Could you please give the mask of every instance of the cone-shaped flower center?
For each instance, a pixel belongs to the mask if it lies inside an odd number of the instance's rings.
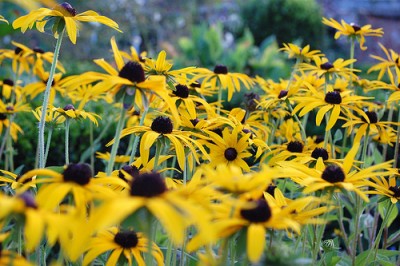
[[[55,7],[54,6],[54,10],[56,10],[60,12],[65,16],[71,17],[75,16],[77,12],[76,11],[68,2],[63,2],[65,3],[60,4]]]
[[[16,47],[14,50],[15,55],[18,55],[22,53],[23,51],[23,49],[19,47]]]
[[[288,92],[288,90],[281,90],[278,96],[279,100],[280,99],[284,97],[287,96]]]
[[[327,92],[324,99],[326,103],[335,104],[340,104],[342,102],[342,98],[340,94],[340,92],[336,91],[330,91],[332,92]]]
[[[365,113],[369,119],[371,125],[372,124],[377,123],[378,121],[377,113],[372,111],[366,111]],[[361,119],[365,122],[367,122],[365,118],[362,115]]]
[[[19,198],[23,200],[25,204],[25,206],[30,208],[37,209],[38,207],[35,201],[35,199],[32,193],[27,191],[20,195],[19,194]]]
[[[303,151],[303,144],[301,142],[297,141],[292,141],[287,144],[287,150],[291,152],[295,152],[300,153]]]
[[[223,65],[216,65],[214,68],[214,73],[217,74],[228,74],[228,70],[227,66]]]
[[[253,202],[257,205],[253,208],[249,209],[241,209],[240,212],[241,216],[245,219],[251,222],[257,223],[258,222],[265,222],[269,220],[272,214],[270,209],[265,199],[260,199],[258,200]]]
[[[185,85],[179,84],[175,86],[176,90],[172,92],[174,93],[173,94],[181,98],[188,98],[189,94],[189,88]]]
[[[155,118],[151,125],[151,129],[156,132],[162,134],[168,134],[172,132],[173,130],[173,125],[171,119],[168,117],[160,116],[156,118]]]
[[[128,165],[124,165],[119,171],[118,173],[118,177],[124,180],[124,181],[128,181],[125,177],[122,171],[122,170],[126,172],[128,174],[134,178],[138,176],[139,175],[139,171],[137,167],[135,166]]]
[[[334,67],[334,66],[333,64],[329,62],[326,62],[322,64],[321,63],[320,68],[324,70],[328,70]]]
[[[336,165],[330,165],[326,167],[322,174],[322,179],[323,179],[328,182],[332,183],[343,182],[345,179],[345,174],[342,168]]]
[[[4,79],[3,82],[3,84],[11,86],[14,86],[14,84],[13,80],[9,79]]]
[[[167,191],[167,188],[164,180],[160,175],[160,174],[156,172],[152,172],[150,173],[144,173],[139,175],[134,178],[131,184],[131,189],[130,194],[133,196],[137,196],[150,198],[151,197],[155,197],[162,194]]]
[[[65,111],[71,110],[75,111],[75,107],[71,104],[67,104],[63,109]]]
[[[351,25],[355,32],[357,32],[361,30],[361,27],[358,25],[354,23],[349,24]]]
[[[318,158],[322,157],[323,161],[328,160],[329,156],[327,150],[323,148],[318,148],[318,147],[314,149],[311,155],[314,159],[318,159]]]
[[[244,103],[246,110],[251,111],[255,111],[257,107],[258,103],[258,102],[260,99],[260,95],[256,93],[252,92],[250,93],[248,93],[244,94],[245,101],[244,102]]]
[[[89,183],[92,176],[92,171],[89,165],[84,163],[78,163],[76,164],[69,164],[63,173],[64,181],[69,182],[74,182],[80,185],[85,185]]]
[[[127,79],[134,83],[139,83],[145,81],[145,74],[143,68],[140,63],[132,61],[129,61],[129,62],[125,64],[119,72],[119,76]]]
[[[42,54],[46,52],[42,49],[38,47],[34,48],[33,49],[33,50],[35,53]]]
[[[130,230],[132,231],[121,231],[114,235],[114,242],[120,246],[127,249],[136,247],[139,241],[138,237],[136,233],[137,232]]]
[[[224,153],[224,157],[229,161],[232,161],[236,159],[238,154],[235,148],[229,147],[231,148],[227,148]]]
[[[394,192],[394,195],[392,195],[396,198],[400,198],[400,186],[398,187],[394,186],[390,186],[389,189],[390,191]]]
[[[274,196],[274,192],[277,187],[278,186],[273,185],[269,185],[266,190],[267,193],[273,196]]]

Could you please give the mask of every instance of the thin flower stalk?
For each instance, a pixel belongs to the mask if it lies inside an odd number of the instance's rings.
[[[48,80],[46,84],[46,87],[43,98],[42,111],[39,124],[38,147],[39,145],[39,168],[45,168],[45,144],[44,137],[45,125],[46,121],[45,120],[48,106],[51,87],[53,81],[56,68],[59,54],[62,42],[63,37],[65,32],[64,28],[59,35],[56,44],[52,63],[50,71]]]
[[[69,139],[70,123],[71,121],[69,117],[67,117],[65,121],[65,162],[67,166],[69,163]]]
[[[132,164],[135,158],[136,152],[139,144],[140,136],[140,135],[135,134],[132,148],[130,157],[129,164]],[[148,108],[144,108],[144,110],[140,117],[139,126],[143,126],[144,124],[145,118],[148,112],[149,108],[147,107]]]

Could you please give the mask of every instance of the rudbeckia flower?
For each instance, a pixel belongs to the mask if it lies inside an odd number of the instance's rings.
[[[110,19],[104,16],[100,16],[99,14],[94,11],[89,10],[79,14],[78,15],[76,11],[69,3],[65,2],[56,6],[52,9],[46,8],[40,8],[37,10],[32,11],[28,14],[18,18],[13,22],[14,29],[22,28],[20,30],[24,33],[28,28],[31,29],[35,26],[40,32],[44,32],[44,28],[50,20],[54,20],[55,25],[59,26],[64,24],[69,38],[73,44],[76,44],[76,40],[78,33],[79,26],[79,22],[97,22],[108,26],[116,30],[120,31],[117,23]],[[58,37],[59,32],[54,32],[55,37]]]
[[[249,147],[249,143],[250,133],[246,134],[240,134],[237,128],[233,128],[231,132],[227,127],[222,132],[222,137],[216,133],[211,131],[207,131],[211,139],[205,145],[211,150],[209,155],[211,159],[209,165],[213,167],[216,167],[221,164],[226,165],[236,165],[248,173],[251,169],[244,159],[253,155],[247,151]]]
[[[284,168],[284,172],[295,182],[304,187],[303,192],[306,193],[311,193],[315,191],[327,189],[350,191],[357,193],[364,201],[369,202],[365,189],[368,185],[367,179],[376,176],[387,176],[391,174],[390,167],[390,161],[359,170],[353,170],[354,157],[358,150],[359,145],[355,144],[343,160],[343,165],[337,164],[330,164],[326,166],[321,165],[323,168],[312,169],[305,165],[297,162],[287,161],[278,162],[278,165]]]
[[[153,121],[150,127],[148,126],[135,126],[123,129],[121,133],[121,138],[133,134],[141,134],[140,147],[140,154],[143,164],[147,164],[150,152],[150,149],[157,140],[166,140],[170,141],[175,149],[175,152],[179,166],[184,169],[186,156],[185,151],[185,147],[188,147],[190,151],[195,157],[198,162],[197,149],[205,156],[209,156],[200,142],[193,138],[194,132],[175,130],[171,119],[166,116],[158,116]],[[113,144],[114,140],[107,144],[108,146]],[[196,135],[205,138],[199,134]]]
[[[336,123],[341,113],[344,113],[348,118],[353,116],[353,111],[368,120],[368,118],[364,111],[356,105],[366,105],[365,100],[370,99],[370,97],[352,95],[351,91],[342,92],[334,91],[327,91],[326,95],[324,92],[318,91],[313,87],[309,87],[310,95],[295,97],[292,98],[297,104],[293,110],[293,114],[299,112],[299,116],[301,117],[315,108],[319,108],[316,117],[316,125],[320,125],[325,115],[330,111],[330,116],[325,129],[327,131],[331,129]]]
[[[76,164],[70,164],[64,167],[63,172],[59,173],[53,170],[47,169],[36,169],[29,171],[20,177],[20,182],[24,182],[34,176],[41,176],[25,184],[21,189],[22,190],[26,189],[33,184],[42,184],[39,190],[36,198],[38,202],[43,208],[52,210],[56,207],[70,194],[74,201],[74,205],[80,210],[95,199],[103,199],[109,197],[115,196],[116,192],[111,189],[109,185],[116,185],[125,186],[125,181],[115,178],[101,177],[93,178],[92,170],[89,165],[81,163]]]
[[[289,59],[294,58],[299,59],[302,63],[303,61],[308,62],[315,56],[323,56],[323,55],[320,50],[310,50],[310,45],[306,45],[306,46],[302,48],[295,44],[291,43],[285,44],[287,43],[283,43],[284,48],[278,49],[287,53]]]
[[[379,61],[381,61],[380,62],[374,65],[369,69],[367,73],[369,73],[375,71],[379,71],[378,78],[378,80],[381,80],[386,71],[387,72],[391,80],[393,80],[395,75],[399,76],[400,74],[400,55],[392,49],[388,49],[384,47],[380,42],[379,45],[382,50],[386,56],[386,59],[380,56],[372,55],[370,56],[373,58]],[[392,72],[392,67],[395,67],[394,72]]]
[[[176,244],[182,243],[185,235],[185,231],[187,227],[195,222],[193,217],[199,218],[198,208],[190,201],[182,197],[179,193],[174,190],[168,190],[164,179],[158,172],[144,172],[133,178],[130,189],[129,195],[122,194],[104,201],[103,204],[96,209],[89,218],[89,226],[95,230],[106,228],[112,225],[119,224],[132,215],[141,210],[146,211],[146,215],[150,215],[158,220],[164,228],[172,242]],[[144,222],[140,225],[144,227],[149,227],[148,221]]]
[[[133,260],[140,266],[145,266],[145,263],[142,254],[148,252],[149,240],[144,237],[142,233],[131,230],[122,230],[112,226],[111,228],[102,230],[93,237],[87,248],[87,252],[84,257],[83,265],[88,265],[97,257],[106,252],[111,252],[107,260],[106,265],[117,265],[121,256],[127,260],[129,266],[133,265]],[[164,257],[162,252],[158,246],[154,243],[151,243],[152,247],[152,255],[159,266],[164,265]]]
[[[372,176],[370,182],[367,184],[375,189],[371,191],[368,191],[368,194],[375,194],[380,195],[384,197],[389,198],[392,203],[392,204],[396,204],[400,199],[400,186],[397,185],[395,176],[392,176],[387,179],[386,177]]]
[[[225,65],[216,65],[213,71],[203,68],[196,69],[196,73],[190,82],[194,82],[197,80],[201,80],[201,86],[204,87],[210,84],[213,91],[218,91],[218,89],[228,90],[228,96],[227,100],[230,101],[235,91],[240,91],[241,87],[241,84],[243,84],[245,88],[249,90],[253,86],[254,82],[251,78],[244,74],[240,73],[230,73]]]
[[[382,37],[384,32],[382,28],[372,29],[372,26],[368,24],[369,25],[360,26],[354,23],[347,24],[343,19],[340,23],[332,18],[328,19],[323,17],[322,23],[333,28],[337,30],[334,37],[336,39],[340,38],[341,35],[348,36],[348,38],[353,38],[358,40],[360,44],[360,49],[365,51],[368,47],[364,46],[365,43],[365,36],[373,36]]]
[[[20,176],[11,172],[4,170],[0,170],[0,173],[3,175],[0,175],[0,186],[3,186],[10,185],[11,189],[15,190],[22,186],[24,184],[21,182],[19,182]],[[35,187],[34,185],[31,187]],[[34,176],[33,178],[35,178]]]
[[[100,116],[94,113],[84,111],[84,110],[75,109],[75,108],[72,104],[68,104],[63,108],[54,108],[54,110],[53,111],[58,113],[66,118],[70,118],[78,120],[81,119],[88,119],[97,126],[98,124],[97,118],[100,118]]]
[[[356,61],[356,59],[351,59],[345,60],[341,58],[337,59],[332,63],[325,57],[314,56],[313,59],[314,64],[308,63],[301,63],[299,66],[300,70],[305,71],[309,71],[310,75],[316,75],[319,77],[326,75],[329,75],[329,77],[340,77],[347,78],[351,77],[356,80],[357,76],[353,72],[360,71],[358,70],[347,67]]]

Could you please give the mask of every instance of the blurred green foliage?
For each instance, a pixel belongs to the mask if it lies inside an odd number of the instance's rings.
[[[240,12],[243,22],[243,26],[250,29],[253,34],[256,45],[261,44],[265,38],[272,35],[276,36],[279,45],[285,42],[292,42],[298,39],[302,40],[304,44],[311,44],[315,47],[321,48],[322,42],[323,26],[321,22],[322,18],[320,7],[315,0],[249,0],[240,4]]]

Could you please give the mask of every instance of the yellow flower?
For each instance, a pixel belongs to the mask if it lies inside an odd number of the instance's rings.
[[[239,73],[230,73],[227,67],[223,65],[216,65],[213,71],[203,68],[196,69],[196,73],[192,79],[191,83],[197,80],[201,80],[201,86],[204,87],[210,85],[212,91],[216,91],[220,88],[221,89],[228,89],[228,96],[227,100],[230,101],[235,91],[240,91],[242,83],[248,91],[254,83],[252,79],[245,74]]]
[[[241,135],[236,127],[230,132],[228,128],[225,128],[222,133],[222,137],[216,133],[209,131],[208,133],[212,141],[207,142],[206,145],[210,150],[210,154],[211,160],[209,166],[216,167],[221,164],[226,165],[236,165],[248,173],[251,169],[244,159],[253,155],[246,150],[249,148],[249,143],[250,133]]]
[[[289,59],[293,58],[300,59],[298,60],[309,62],[313,57],[314,56],[323,56],[323,55],[320,50],[311,50],[310,52],[310,45],[306,45],[306,46],[302,48],[296,45],[296,44],[291,43],[285,44],[287,43],[283,43],[284,48],[278,49],[287,53]]]
[[[382,57],[374,55],[371,55],[371,57],[379,61],[381,61],[380,62],[371,67],[368,71],[368,73],[379,70],[378,79],[379,80],[381,80],[386,71],[387,72],[391,80],[395,80],[393,76],[397,74],[398,77],[400,74],[400,57],[399,53],[395,52],[394,50],[385,48],[380,42],[379,45],[385,54],[386,55],[386,59]],[[393,67],[395,68],[393,73],[391,69]]]
[[[381,176],[381,177],[377,176],[373,176],[371,177],[372,181],[368,182],[368,185],[374,188],[376,190],[372,191],[368,191],[368,194],[374,194],[381,195],[390,199],[393,204],[396,204],[399,200],[400,202],[400,186],[397,185],[396,181],[396,177],[394,176],[387,178],[389,179],[388,181],[386,177]]]
[[[374,29],[370,28],[373,26],[369,25],[360,26],[354,23],[348,24],[342,19],[340,23],[332,18],[328,19],[323,17],[322,23],[333,28],[337,30],[335,34],[334,38],[337,39],[342,35],[359,40],[361,50],[365,50],[368,48],[364,46],[365,40],[365,36],[373,36],[382,37],[384,33],[382,28]]]
[[[23,33],[29,28],[30,30],[35,26],[40,32],[44,32],[44,28],[50,20],[55,19],[55,24],[56,28],[61,25],[61,26],[65,27],[70,40],[74,44],[76,44],[76,40],[78,33],[79,26],[79,22],[97,22],[108,26],[116,30],[120,31],[116,22],[91,10],[78,14],[74,8],[73,8],[69,3],[65,2],[56,6],[52,9],[46,8],[40,8],[37,10],[32,11],[28,14],[18,18],[13,23],[14,30],[20,28]],[[54,34],[57,39],[59,33],[55,32]]]
[[[91,240],[87,248],[87,252],[84,257],[83,265],[88,265],[97,257],[106,252],[111,252],[107,260],[107,265],[117,265],[120,257],[123,256],[128,261],[128,265],[131,266],[133,261],[132,255],[138,266],[145,266],[145,263],[142,254],[148,252],[149,240],[144,237],[142,233],[131,230],[122,230],[114,227],[113,227],[99,231]],[[162,252],[158,246],[154,243],[151,243],[152,247],[152,255],[159,266],[164,264],[164,257]]]
[[[352,72],[360,71],[360,70],[348,68],[348,66],[356,61],[356,59],[351,59],[345,60],[341,58],[337,59],[332,63],[325,57],[314,56],[313,58],[314,64],[305,63],[301,63],[299,66],[300,70],[309,71],[312,76],[314,74],[320,77],[324,75],[328,75],[331,77],[341,77],[348,78],[351,76],[354,80],[358,77]]]
[[[75,109],[75,108],[72,104],[68,104],[63,108],[54,108],[53,111],[58,113],[62,115],[66,118],[71,118],[79,120],[80,119],[88,119],[97,126],[98,124],[97,118],[100,118],[100,116],[94,113],[84,111],[84,110]]]

